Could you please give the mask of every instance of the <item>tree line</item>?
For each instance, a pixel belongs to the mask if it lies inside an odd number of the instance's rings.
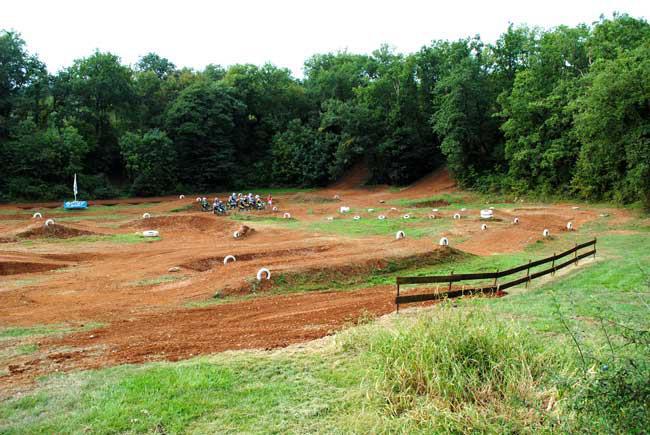
[[[124,65],[116,54],[98,51],[53,74],[26,47],[18,32],[0,30],[0,200],[60,199],[69,196],[71,176],[77,172],[82,195],[91,198],[223,190],[247,186],[322,186],[338,178],[355,163],[362,162],[369,168],[370,183],[406,184],[445,164],[461,186],[483,190],[650,203],[650,25],[643,19],[617,14],[588,25],[543,29],[510,25],[494,44],[483,42],[479,36],[452,41],[435,41],[412,54],[401,54],[384,45],[370,55],[341,52],[314,55],[304,62],[304,79],[294,78],[289,70],[272,65],[209,65],[201,71],[180,67],[153,52],[142,57],[134,66]]]

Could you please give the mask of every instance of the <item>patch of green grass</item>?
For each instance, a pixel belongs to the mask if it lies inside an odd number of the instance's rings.
[[[20,210],[4,209],[0,209],[0,215],[22,215],[22,216],[26,215],[30,215],[34,213],[34,212],[27,210]]]
[[[297,227],[300,223],[294,218],[286,218],[274,216],[266,215],[259,215],[240,213],[230,214],[229,217],[231,220],[245,222],[257,222],[267,224],[272,224],[281,226],[286,227]]]
[[[36,343],[26,343],[20,344],[8,343],[5,341],[0,340],[0,367],[7,366],[13,362],[17,358],[23,357],[27,355],[32,355],[39,351],[39,347]]]
[[[21,240],[20,243],[24,245],[30,245],[46,243],[69,244],[96,243],[130,244],[137,243],[150,243],[162,240],[162,237],[145,237],[140,234],[129,233],[129,234],[96,235],[87,235],[68,238],[47,238],[28,240]]]
[[[94,322],[90,322],[81,327],[77,327],[61,324],[37,325],[26,327],[12,327],[0,328],[0,340],[18,339],[28,337],[49,335],[58,334],[65,334],[76,331],[84,331],[99,328],[102,324]]]
[[[562,375],[566,376],[572,369],[572,362],[556,348],[546,346],[545,341],[511,321],[502,320],[494,311],[471,308],[459,310],[450,303],[438,306],[435,312],[422,315],[416,319],[399,322],[395,329],[363,328],[344,335],[343,349],[359,352],[369,370],[367,377],[370,398],[407,433],[415,430],[430,433],[464,433],[468,431],[513,433],[548,430],[558,425],[557,416],[545,409],[545,404],[559,397],[558,391],[551,386],[553,380]]]
[[[412,218],[407,220],[400,217],[390,218],[383,220],[376,219],[376,216],[368,217],[363,217],[359,220],[354,220],[350,214],[343,217],[337,217],[332,221],[325,221],[311,222],[306,225],[306,229],[311,231],[338,234],[346,236],[357,237],[385,235],[394,235],[401,230],[405,231],[407,237],[418,238],[434,236],[450,228],[452,224],[450,220],[417,218]]]
[[[156,285],[178,281],[185,279],[187,277],[184,275],[163,275],[158,277],[139,280],[133,282],[129,285],[138,286],[151,286]]]
[[[29,336],[40,335],[46,335],[51,334],[58,333],[66,329],[60,325],[41,325],[43,326],[21,327],[12,327],[8,328],[0,329],[0,339],[17,338]]]
[[[16,347],[16,350],[19,355],[25,355],[32,354],[37,352],[39,348],[37,344],[23,344],[25,345],[20,345]]]
[[[300,433],[325,431],[345,414],[346,409],[362,398],[358,393],[351,396],[348,392],[359,384],[361,372],[354,362],[341,361],[333,368],[319,355],[258,355],[254,353],[239,354],[195,359],[178,363],[161,363],[121,367],[54,377],[36,393],[0,403],[0,431],[4,433],[74,433],[81,429],[95,433],[203,433],[246,432],[267,433],[296,432]]]

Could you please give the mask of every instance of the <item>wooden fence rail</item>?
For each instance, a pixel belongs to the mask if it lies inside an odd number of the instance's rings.
[[[400,304],[410,303],[450,298],[479,293],[493,293],[522,284],[527,284],[532,280],[555,272],[572,264],[577,264],[579,260],[596,254],[596,245],[597,239],[594,239],[581,244],[577,244],[572,248],[559,254],[555,254],[542,260],[530,261],[526,264],[502,271],[479,273],[454,274],[438,276],[406,277],[396,277],[396,284],[397,294],[395,301],[398,313]],[[446,291],[433,293],[406,295],[399,294],[401,285],[410,284],[432,284],[435,283],[449,283]],[[451,289],[454,282],[477,280],[489,280],[493,280],[492,284],[458,289]],[[524,271],[527,275],[505,283],[498,283],[498,279]],[[551,267],[530,274],[531,269],[548,263],[552,263]],[[570,259],[560,263],[556,262],[571,255],[575,254]],[[593,246],[591,250],[582,253],[578,251]]]

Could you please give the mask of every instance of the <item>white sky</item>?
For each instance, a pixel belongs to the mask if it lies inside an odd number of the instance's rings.
[[[3,0],[0,10],[0,29],[15,30],[21,33],[30,51],[37,54],[51,72],[70,65],[74,59],[87,56],[96,49],[113,52],[122,58],[123,63],[134,64],[139,57],[151,51],[168,58],[179,67],[185,66],[200,69],[210,63],[229,65],[235,63],[262,64],[268,60],[278,66],[291,68],[296,76],[302,76],[302,63],[312,54],[346,49],[358,53],[369,53],[386,42],[401,52],[412,52],[435,39],[457,39],[478,33],[486,41],[493,41],[506,29],[509,22],[522,23],[547,28],[562,24],[593,23],[602,12],[609,17],[613,11],[626,12],[635,17],[650,18],[650,0],[573,0],[513,1],[485,0],[481,1],[351,0],[249,0],[245,1],[153,0],[21,0],[17,1]]]

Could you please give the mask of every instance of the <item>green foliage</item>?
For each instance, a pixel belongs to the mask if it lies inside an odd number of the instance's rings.
[[[430,106],[427,102],[430,85],[429,78],[422,76],[417,56],[404,56],[396,54],[385,45],[372,53],[376,64],[375,79],[366,87],[358,91],[359,106],[363,108],[359,113],[364,115],[364,133],[368,142],[365,153],[371,174],[371,181],[377,183],[406,184],[417,179],[432,170],[439,162],[439,152],[433,133],[427,124],[430,114]]]
[[[9,133],[10,126],[16,122],[12,117],[14,111],[24,112],[20,115],[25,115],[25,111],[32,103],[37,109],[40,95],[39,88],[46,79],[45,67],[35,55],[30,55],[25,48],[25,41],[15,32],[0,30],[0,140],[6,139]]]
[[[236,123],[242,119],[245,107],[235,96],[233,90],[220,83],[213,83],[206,81],[200,81],[183,90],[167,110],[166,117],[166,126],[177,150],[179,177],[180,181],[205,189],[228,185],[232,171],[236,169],[237,159],[234,136]]]
[[[648,103],[650,99],[650,37],[645,43],[634,50],[622,53],[617,59],[602,59],[594,64],[588,78],[590,83],[589,91],[577,101],[576,132],[583,144],[574,181],[575,188],[586,198],[613,198],[626,202],[641,200],[650,208],[650,119],[648,115]]]
[[[119,57],[113,54],[97,51],[87,58],[77,60],[72,66],[60,74],[55,82],[54,96],[66,97],[60,104],[60,114],[66,119],[73,120],[75,125],[91,145],[91,151],[88,157],[92,162],[96,172],[115,172],[120,166],[118,140],[122,127],[121,123],[126,123],[135,101],[131,68],[121,65]]]
[[[298,119],[290,121],[285,131],[279,133],[273,138],[272,157],[274,179],[280,180],[289,185],[307,186],[324,185],[329,179],[328,171],[335,139],[332,134],[325,132],[318,132],[307,126],[301,124]]]
[[[580,93],[579,74],[588,68],[584,42],[589,30],[582,27],[574,29],[560,27],[556,30],[543,34],[530,60],[530,67],[516,75],[511,93],[501,99],[503,110],[501,114],[506,120],[501,127],[506,138],[505,153],[509,168],[509,183],[520,194],[534,189],[546,194],[561,189],[567,192],[581,145],[573,132],[573,112],[571,104]]]
[[[458,46],[455,50],[462,50],[463,56],[436,88],[438,109],[432,117],[433,130],[442,138],[441,149],[447,160],[448,167],[451,172],[462,185],[470,186],[476,183],[478,176],[484,172],[497,169],[502,160],[502,144],[495,113],[498,90],[482,64],[483,46],[479,40],[468,41],[462,46]]]
[[[121,194],[151,195],[179,190],[214,191],[242,186],[321,186],[342,177],[350,167],[361,162],[369,170],[369,183],[407,184],[445,164],[460,184],[487,192],[565,196],[650,203],[647,109],[649,23],[620,13],[589,25],[561,26],[548,30],[510,25],[494,44],[483,43],[479,36],[453,41],[435,41],[412,54],[399,54],[385,45],[367,56],[345,52],[315,54],[305,61],[305,79],[294,78],[288,69],[267,65],[236,64],[226,68],[210,64],[200,71],[179,67],[155,53],[147,53],[131,69],[114,54],[97,51],[50,77],[16,32],[0,32],[0,199],[61,199],[69,189],[71,173],[78,173],[84,199]]]
[[[331,99],[339,101],[346,101],[354,98],[354,90],[367,84],[371,77],[373,59],[368,56],[349,53],[344,51],[338,53],[316,54],[305,61],[306,90],[312,99],[323,102]]]
[[[125,161],[125,165],[130,177],[134,181],[130,191],[135,195],[143,196],[163,194],[172,190],[176,181],[176,173],[175,166],[177,162],[176,153],[172,142],[165,133],[159,130],[150,130],[142,135],[128,132],[120,140],[121,154]]]
[[[604,321],[601,317],[600,321],[610,347],[610,354],[605,358],[596,361],[576,387],[576,399],[572,406],[580,415],[585,425],[596,423],[600,428],[612,433],[640,433],[638,429],[650,426],[650,413],[647,408],[650,398],[650,332],[645,324],[632,324],[628,321],[623,324],[610,321]],[[627,348],[625,357],[621,355],[623,348]]]
[[[59,199],[71,189],[56,185],[62,180],[71,180],[74,174],[82,169],[82,161],[89,151],[89,147],[75,127],[69,126],[58,127],[53,119],[45,130],[39,130],[32,118],[27,118],[18,125],[13,131],[13,139],[5,143],[1,157],[4,161],[4,175],[8,181],[7,192],[9,197],[25,199]]]

